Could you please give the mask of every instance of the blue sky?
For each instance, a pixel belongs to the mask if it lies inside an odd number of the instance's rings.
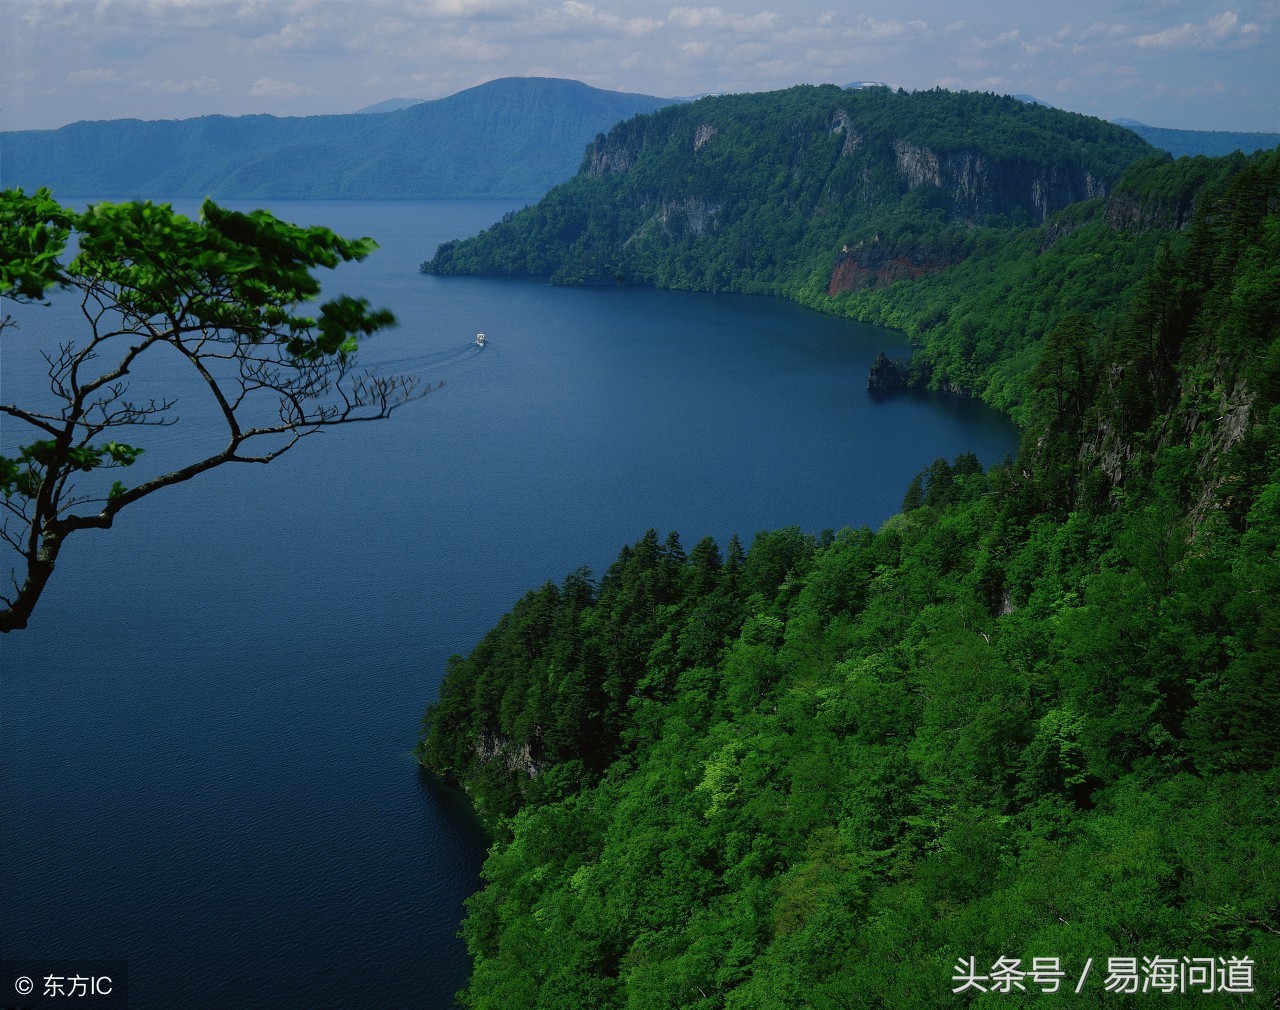
[[[1280,132],[1280,1],[1225,3],[1188,0],[1073,0],[1071,4],[1023,0],[948,3],[941,0],[878,0],[838,5],[829,0],[795,0],[709,5],[589,0],[3,0],[5,30],[0,36],[0,129],[52,128],[81,119],[172,119],[217,113],[293,115],[350,112],[391,97],[437,98],[501,76],[573,77],[597,87],[673,97],[713,92],[766,90],[801,83],[876,81],[910,89],[935,87],[1029,94],[1062,108],[1107,118],[1127,117],[1158,126]]]

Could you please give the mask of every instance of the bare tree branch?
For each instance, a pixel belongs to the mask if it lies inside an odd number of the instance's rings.
[[[13,249],[42,250],[79,231],[80,254],[68,264],[50,261],[44,254],[0,260],[0,292],[31,301],[55,284],[79,290],[86,335],[82,343],[67,341],[45,355],[50,390],[61,407],[37,410],[4,403],[0,413],[28,426],[37,438],[12,458],[0,456],[4,513],[0,521],[0,539],[20,559],[10,575],[13,594],[1,597],[0,632],[24,627],[53,571],[65,537],[82,529],[109,529],[120,512],[141,499],[230,463],[269,463],[325,427],[379,419],[439,388],[412,377],[354,370],[356,340],[394,322],[389,314],[345,296],[325,304],[319,317],[302,316],[300,308],[320,290],[310,270],[365,256],[374,246],[370,240],[345,240],[324,229],[299,229],[262,212],[235,214],[206,201],[201,222],[149,204],[98,205],[80,214],[58,206],[44,190],[28,198],[19,191],[0,191],[0,241],[16,220],[24,230],[7,243]],[[117,480],[108,493],[75,487],[82,473],[129,467],[144,448],[106,439],[112,434],[176,425],[177,396],[169,392],[135,398],[130,395],[130,379],[141,358],[163,348],[176,353],[217,409],[224,447],[129,487]],[[48,233],[43,244],[30,239],[30,221],[45,220]],[[4,316],[0,330],[14,325]]]

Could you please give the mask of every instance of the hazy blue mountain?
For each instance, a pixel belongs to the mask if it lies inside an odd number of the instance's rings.
[[[1238,151],[1248,154],[1280,147],[1280,133],[1187,130],[1153,127],[1135,120],[1117,119],[1112,122],[1132,130],[1155,147],[1168,151],[1175,157],[1204,155],[1214,157],[1226,155]]]
[[[1154,127],[1132,118],[1120,117],[1109,120],[1114,124],[1124,127],[1136,133],[1153,146],[1176,157],[1201,155],[1217,157],[1238,151],[1248,154],[1280,146],[1280,133],[1186,130]],[[1020,94],[1013,97],[1025,102],[1052,108],[1050,104],[1030,95]]]
[[[355,114],[380,114],[398,111],[420,104],[428,100],[422,99],[393,98],[356,110]]]
[[[0,181],[4,186],[51,187],[58,196],[109,194],[121,197],[204,197],[258,199],[535,198],[576,173],[586,143],[621,120],[668,105],[671,99],[599,90],[571,80],[508,77],[445,98],[378,115],[335,115],[289,118],[261,115],[237,117],[213,116],[171,121],[120,120],[76,123],[53,131],[17,131],[0,134]]]

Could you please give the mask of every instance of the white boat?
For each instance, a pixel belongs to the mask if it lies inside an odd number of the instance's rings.
[[[483,347],[486,343],[486,338],[485,333],[481,332],[476,335],[475,343],[479,346]]]

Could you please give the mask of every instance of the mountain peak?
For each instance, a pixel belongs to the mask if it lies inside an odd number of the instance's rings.
[[[349,114],[280,119],[265,116],[217,117],[157,122],[115,121],[73,124],[59,130],[4,133],[6,185],[49,186],[62,194],[241,199],[421,199],[510,198],[535,199],[574,174],[586,145],[597,134],[630,117],[671,104],[669,99],[601,90],[577,81],[552,78],[500,78],[438,100],[390,99]]]
[[[353,114],[357,115],[370,114],[382,114],[399,111],[424,103],[427,99],[392,98],[357,110]]]

